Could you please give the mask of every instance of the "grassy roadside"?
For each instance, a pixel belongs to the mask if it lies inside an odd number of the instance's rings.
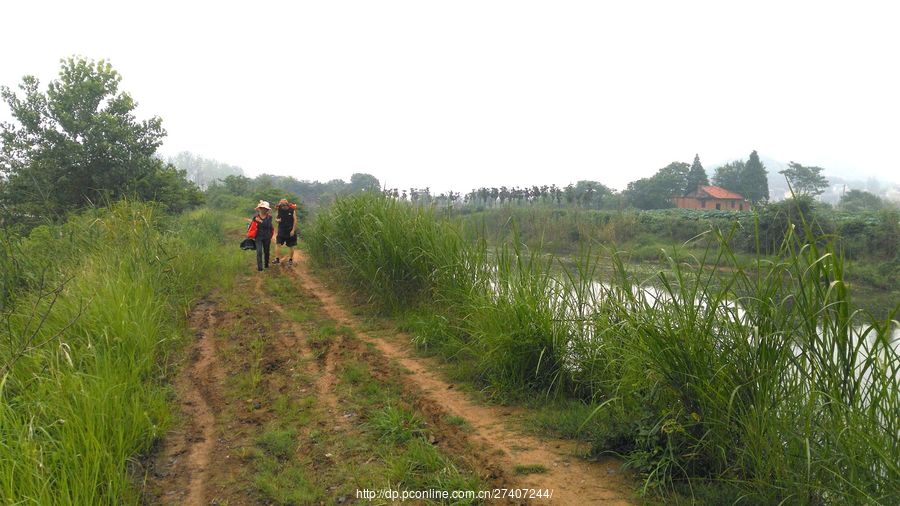
[[[361,196],[337,201],[331,209],[320,213],[309,237],[311,255],[386,314],[402,317],[418,345],[454,364],[450,371],[499,398],[540,397],[570,407],[584,404],[579,416],[563,416],[544,426],[589,434],[597,451],[616,451],[645,478],[645,491],[717,502],[736,500],[763,503],[893,503],[900,495],[897,461],[898,351],[890,340],[893,323],[853,311],[842,258],[828,237],[815,236],[809,227],[788,231],[775,257],[758,258],[752,271],[745,270],[729,247],[729,237],[717,236],[717,245],[691,261],[668,257],[668,270],[656,274],[656,289],[627,269],[618,255],[610,257],[615,278],[608,286],[594,286],[596,261],[587,257],[562,277],[554,275],[551,263],[538,254],[505,247],[489,252],[484,242],[467,243],[452,224],[436,218],[432,211],[377,197]]]
[[[64,504],[136,504],[142,501],[134,479],[141,480],[134,463],[165,431],[171,422],[166,355],[177,351],[183,342],[184,318],[191,303],[209,288],[212,270],[226,271],[235,265],[235,256],[218,254],[223,230],[217,217],[203,210],[176,217],[162,215],[152,204],[122,202],[72,218],[64,226],[39,227],[14,247],[17,272],[4,272],[5,279],[17,278],[18,289],[5,315],[4,339],[0,347],[0,363],[4,368],[0,389],[0,496],[5,503]]]

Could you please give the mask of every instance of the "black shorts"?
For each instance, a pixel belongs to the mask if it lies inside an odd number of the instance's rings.
[[[279,232],[276,237],[276,245],[286,245],[290,247],[295,247],[297,244],[297,234],[290,235],[289,231],[283,232]]]

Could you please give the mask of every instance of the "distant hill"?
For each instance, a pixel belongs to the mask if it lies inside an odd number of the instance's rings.
[[[871,177],[863,179],[855,177],[847,172],[834,170],[824,167],[824,174],[831,186],[818,198],[823,201],[834,204],[838,202],[845,191],[854,190],[863,190],[896,202],[900,202],[900,184]],[[760,154],[760,159],[767,171],[770,196],[771,200],[782,200],[791,195],[784,176],[778,172],[788,168],[788,161],[779,161]],[[716,168],[734,160],[741,159],[746,160],[746,156],[735,158],[709,165],[707,172],[710,180],[714,174]]]
[[[206,189],[212,182],[221,180],[231,175],[238,175],[243,176],[244,172],[242,168],[194,154],[188,151],[182,151],[175,156],[166,158],[165,160],[179,169],[185,170],[187,174],[188,179],[194,182],[202,189]]]

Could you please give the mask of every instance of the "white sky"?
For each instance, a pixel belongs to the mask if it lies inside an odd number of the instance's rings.
[[[4,1],[0,11],[0,84],[15,87],[25,73],[38,76],[44,84],[55,76],[60,58],[74,54],[108,59],[124,77],[123,86],[140,104],[140,116],[159,115],[169,133],[163,154],[186,150],[241,166],[251,175],[267,172],[305,179],[348,179],[352,172],[370,172],[392,187],[430,186],[435,190],[463,190],[482,185],[566,184],[581,179],[599,180],[618,189],[674,160],[690,162],[695,152],[708,164],[746,156],[753,149],[768,157],[900,182],[897,146],[900,139],[900,10],[890,2],[616,2],[508,1],[311,2],[81,1]],[[0,119],[9,118],[3,103]]]

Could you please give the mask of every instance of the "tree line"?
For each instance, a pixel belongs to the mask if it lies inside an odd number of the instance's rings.
[[[757,207],[769,201],[767,170],[754,150],[746,160],[736,160],[716,168],[710,180],[697,155],[691,164],[675,161],[650,176],[633,181],[622,191],[615,190],[598,181],[584,180],[562,187],[555,185],[480,187],[463,194],[451,191],[434,195],[429,188],[383,189],[375,176],[363,173],[353,174],[349,182],[338,179],[322,182],[266,174],[250,179],[241,168],[185,152],[165,160],[156,153],[166,134],[159,117],[139,120],[135,115],[137,104],[129,93],[120,90],[121,76],[108,62],[77,58],[62,59],[58,76],[43,90],[35,76],[24,76],[17,92],[5,86],[0,89],[0,96],[9,108],[13,121],[0,124],[0,219],[17,223],[61,219],[69,212],[129,197],[159,202],[169,211],[178,212],[204,203],[204,197],[224,206],[231,197],[284,195],[315,204],[357,191],[381,191],[394,198],[421,204],[486,207],[535,204],[594,209],[658,209],[672,207],[674,197],[686,195],[701,185],[713,184],[741,194]],[[797,195],[818,196],[829,185],[822,168],[791,162],[788,169],[781,171]],[[853,191],[847,194],[851,207],[884,205],[878,197],[864,192]]]
[[[699,155],[695,155],[693,163],[673,162],[657,171],[654,175],[631,182],[621,193],[597,181],[584,180],[562,187],[550,185],[479,187],[464,194],[451,191],[433,195],[429,188],[383,189],[386,196],[415,203],[451,206],[464,205],[489,208],[498,206],[534,204],[591,209],[616,209],[633,208],[645,210],[670,208],[675,206],[673,198],[690,194],[702,185],[710,185],[710,179],[700,160]],[[766,204],[770,199],[766,168],[754,149],[746,160],[736,160],[716,168],[711,179],[712,184],[740,194],[757,207]],[[787,169],[781,171],[797,195],[819,196],[828,185],[820,167],[807,167],[792,161]]]
[[[161,118],[155,116],[141,120],[135,114],[137,103],[128,92],[120,90],[122,76],[106,61],[72,57],[61,60],[58,76],[43,89],[35,76],[24,76],[16,91],[6,86],[0,87],[0,96],[11,112],[12,121],[0,123],[0,223],[23,228],[45,221],[62,221],[69,213],[127,198],[158,202],[168,211],[179,212],[202,204],[209,199],[220,204],[232,197],[272,199],[283,196],[315,203],[349,193],[380,188],[379,180],[370,174],[356,173],[349,182],[338,179],[325,182],[301,180],[291,177],[269,175],[247,178],[242,168],[185,151],[165,159],[157,151],[166,135]]]
[[[216,180],[209,184],[205,192],[208,201],[213,207],[223,208],[246,207],[246,198],[269,200],[275,198],[287,198],[294,202],[301,202],[305,205],[316,206],[333,201],[337,197],[363,191],[380,192],[380,182],[375,176],[365,173],[354,173],[348,182],[338,178],[324,182],[298,179],[291,176],[284,176],[264,174],[251,178],[241,175],[230,175],[220,180]]]

